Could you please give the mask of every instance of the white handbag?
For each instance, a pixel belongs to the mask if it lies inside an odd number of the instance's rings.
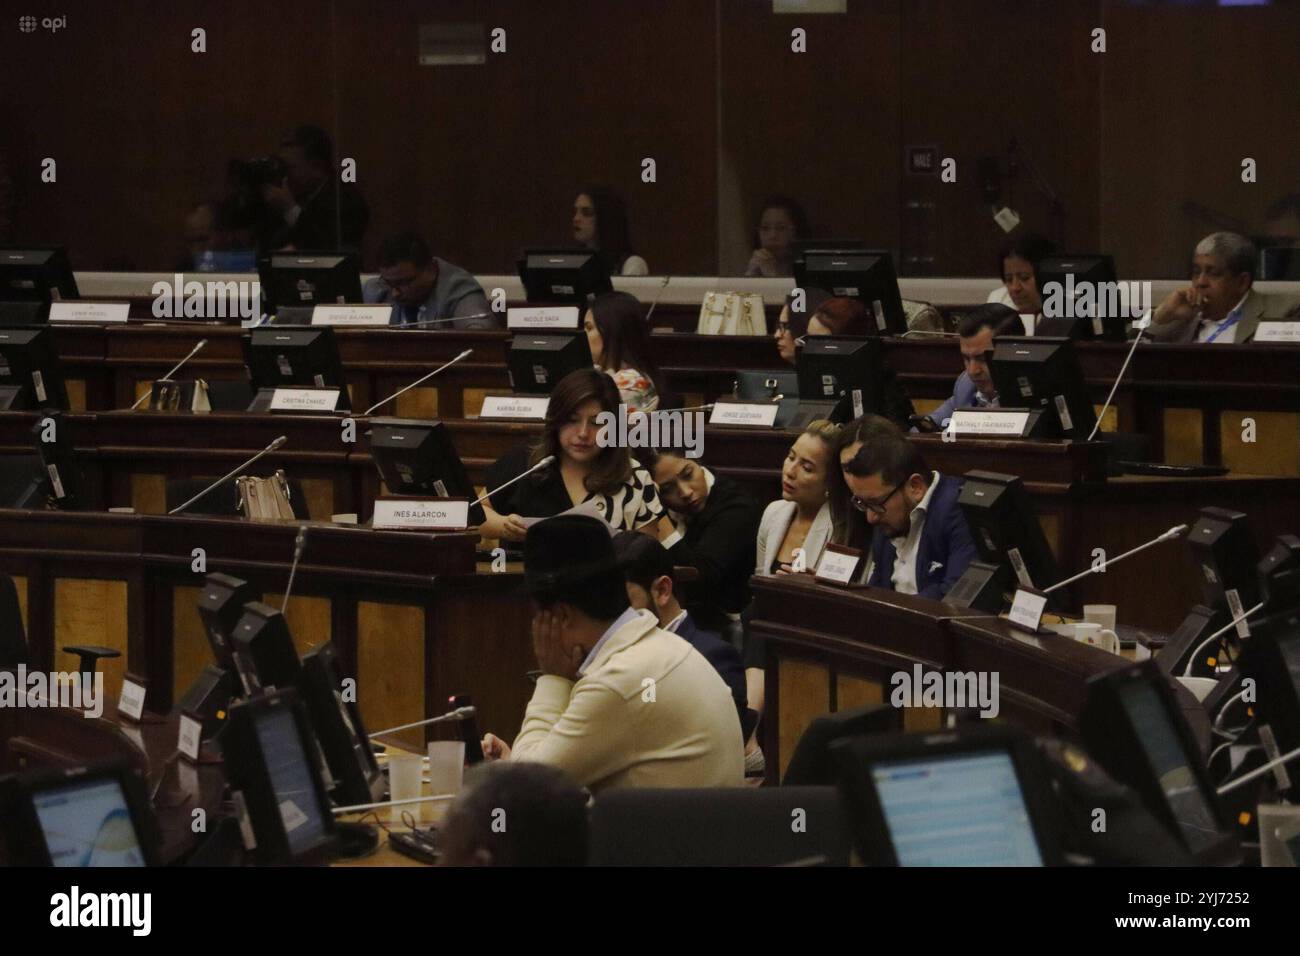
[[[767,324],[762,295],[745,293],[710,291],[705,294],[702,304],[696,334],[709,334],[765,336],[767,332]]]

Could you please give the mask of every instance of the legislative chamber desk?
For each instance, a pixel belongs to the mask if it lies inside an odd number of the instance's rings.
[[[355,442],[347,443],[344,417],[237,413],[181,414],[142,411],[70,414],[65,421],[78,451],[89,509],[132,508],[141,513],[164,513],[167,478],[217,478],[242,463],[283,433],[289,439],[283,448],[261,460],[253,470],[260,475],[279,467],[302,485],[312,519],[325,522],[334,514],[355,513],[366,522],[381,487],[369,450],[366,419],[355,418]],[[1277,534],[1300,532],[1300,478],[1233,474],[1217,478],[1104,477],[1104,445],[1093,443],[961,439],[952,443],[931,435],[913,437],[932,467],[952,476],[979,469],[1019,475],[1024,481],[1063,575],[1090,567],[1101,553],[1111,558],[1177,525],[1194,523],[1199,509],[1210,504],[1248,513],[1260,547],[1266,549]],[[1079,603],[1117,603],[1123,623],[1172,630],[1200,596],[1197,573],[1184,544],[1171,542],[1081,583],[1074,592]],[[703,446],[705,464],[743,484],[761,504],[780,496],[780,466],[795,435],[785,431],[707,427]],[[473,482],[481,487],[486,467],[509,448],[537,440],[539,423],[448,419],[446,423]],[[0,413],[0,455],[31,455],[35,412]]]
[[[1300,347],[1281,345],[1247,345],[1210,349],[1198,346],[1146,343],[1139,346],[1118,390],[1106,427],[1149,436],[1156,461],[1225,464],[1235,471],[1263,474],[1300,475]],[[354,408],[361,411],[470,348],[474,353],[433,380],[401,396],[383,411],[403,416],[456,418],[477,415],[485,395],[510,393],[505,357],[510,336],[507,332],[341,328],[335,330]],[[241,330],[230,325],[134,323],[115,327],[62,326],[55,333],[74,409],[97,411],[128,407],[152,380],[164,374],[205,337],[209,344],[188,363],[184,375],[214,379],[244,378]],[[700,335],[676,332],[651,335],[652,352],[673,390],[690,405],[731,394],[737,369],[776,369],[782,367],[769,337]],[[885,339],[886,357],[922,414],[948,397],[962,365],[952,338],[914,337]],[[1075,346],[1094,405],[1102,405],[1129,351],[1126,343],[1080,342]],[[1253,433],[1246,439],[1245,417],[1253,421]]]
[[[1124,658],[1056,634],[1029,634],[1016,629],[1003,619],[925,599],[871,588],[822,585],[800,576],[755,579],[750,631],[766,639],[765,695],[762,743],[771,783],[783,776],[798,738],[816,715],[891,702],[892,675],[901,672],[912,676],[917,663],[926,671],[998,674],[998,719],[1041,736],[1077,738],[1077,725],[1089,678],[1124,665]],[[911,731],[935,730],[943,725],[945,712],[933,707],[909,707],[904,713],[904,729]],[[1174,689],[1203,748],[1210,732],[1203,710],[1181,687]]]

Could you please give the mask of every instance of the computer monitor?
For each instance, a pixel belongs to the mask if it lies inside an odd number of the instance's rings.
[[[530,249],[515,263],[529,303],[552,303],[576,306],[584,311],[590,299],[596,295],[614,291],[607,267],[600,255],[592,250],[558,249]]]
[[[326,641],[303,656],[299,692],[307,707],[312,725],[334,782],[333,799],[341,805],[357,805],[382,800],[385,788],[385,780],[362,722],[354,693],[345,698],[342,672],[332,642]]]
[[[571,372],[592,367],[593,361],[585,331],[574,334],[542,333],[518,333],[513,336],[507,354],[508,372],[512,389],[518,393],[549,394],[557,383]]]
[[[1087,254],[1050,257],[1040,261],[1035,271],[1043,304],[1043,316],[1037,329],[1040,335],[1125,341],[1131,306],[1117,281],[1113,259],[1110,255]]]
[[[247,582],[222,573],[210,573],[205,578],[198,602],[198,609],[215,663],[221,668],[233,674],[237,673],[233,647],[233,635],[244,612],[245,605],[258,599],[261,595]]]
[[[290,387],[340,388],[337,410],[350,409],[350,402],[333,327],[324,326],[270,326],[250,330],[243,338],[245,357],[252,387],[259,392],[248,410],[261,411],[269,407],[270,389]]]
[[[1067,338],[1032,336],[999,336],[994,343],[992,373],[1001,408],[1038,408],[1046,413],[1045,437],[1061,437],[1076,440],[1088,440],[1097,419],[1075,351]]]
[[[1062,862],[1060,818],[1046,772],[1029,739],[1009,728],[970,725],[942,733],[847,739],[833,745],[856,830],[860,854],[868,865],[904,866],[1031,867],[1056,865]]]
[[[944,598],[947,603],[998,613],[1004,608],[1006,594],[1018,586],[1043,589],[1057,583],[1061,578],[1051,549],[1042,531],[1034,506],[1019,476],[975,470],[966,473],[958,501],[979,553],[979,560],[973,563]],[[1057,609],[1067,606],[1069,600],[1063,589],[1052,594],[1052,606]]]
[[[1113,778],[1135,789],[1150,811],[1158,817],[1199,863],[1230,863],[1239,855],[1236,840],[1207,773],[1197,742],[1182,714],[1168,678],[1161,674],[1154,661],[1148,660],[1091,677],[1079,725],[1086,749]]]
[[[286,622],[280,611],[260,601],[251,601],[246,604],[233,633],[231,644],[235,666],[242,680],[246,694],[250,696],[270,690],[296,686],[300,678],[302,665]]]
[[[32,429],[33,440],[41,461],[41,475],[48,500],[58,510],[76,511],[84,509],[87,504],[83,490],[82,474],[74,446],[74,436],[69,423],[63,412],[54,412],[37,420]]]
[[[359,303],[363,300],[358,257],[352,253],[330,252],[283,252],[263,257],[258,264],[259,279],[267,313],[274,314],[281,307],[311,308],[321,304]]]
[[[1231,612],[1234,602],[1231,597],[1233,591],[1242,612],[1252,609],[1259,600],[1258,567],[1260,556],[1247,514],[1217,507],[1205,507],[1185,539],[1200,571],[1204,605]]]
[[[47,320],[51,302],[79,299],[79,290],[64,248],[23,249],[5,248],[0,250],[0,326],[17,326],[41,323]]]
[[[371,456],[388,491],[394,495],[433,496],[441,498],[467,498],[472,502],[477,496],[446,425],[442,422],[395,418],[376,418],[371,420],[369,433]],[[475,505],[470,509],[469,520],[470,525],[480,525],[484,519],[482,505]]]
[[[1264,603],[1263,614],[1268,615],[1300,607],[1300,536],[1287,534],[1278,536],[1274,545],[1257,564],[1257,576],[1259,591],[1259,600]]]
[[[779,429],[789,427],[797,414],[799,403],[798,375],[796,371],[786,369],[782,370],[737,370],[734,388],[735,397],[740,401],[766,403],[778,396],[782,396],[774,426]]]
[[[226,774],[233,792],[238,793],[256,841],[255,859],[263,865],[319,863],[325,861],[336,846],[334,822],[327,787],[319,764],[317,746],[305,707],[294,689],[288,688],[255,697],[232,707],[226,729],[220,740]]]
[[[1242,675],[1255,681],[1254,705],[1260,724],[1266,726],[1274,739],[1279,756],[1300,748],[1300,607],[1289,611],[1275,615],[1266,622],[1253,628],[1250,640],[1245,642],[1240,661]],[[1291,793],[1297,793],[1296,784],[1300,779],[1300,757],[1284,764],[1292,782]]]
[[[1264,247],[1260,249],[1260,272],[1256,281],[1300,281],[1300,245]]]
[[[794,263],[795,285],[799,288],[821,288],[833,296],[858,299],[863,302],[876,332],[881,335],[901,335],[907,331],[907,324],[891,254],[883,250],[842,249],[830,251],[809,251]]]
[[[838,740],[875,734],[902,733],[904,710],[885,704],[850,709],[816,717],[800,737],[787,767],[781,786],[833,786],[839,784],[840,774],[831,747]]]
[[[878,337],[808,336],[799,354],[797,370],[800,402],[836,403],[827,418],[839,422],[849,421],[867,412],[881,412],[884,406],[887,375],[882,341]]]
[[[53,331],[48,327],[28,328],[0,328],[0,411],[44,409],[68,410],[69,406],[67,391],[60,367]]]
[[[5,837],[10,865],[69,867],[136,867],[157,865],[158,838],[154,817],[142,775],[126,761],[114,760],[83,766],[19,773],[0,781],[0,827],[7,831]]]

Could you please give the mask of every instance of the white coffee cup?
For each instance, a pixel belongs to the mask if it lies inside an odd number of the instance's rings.
[[[1085,621],[1052,625],[1051,629],[1057,633],[1077,641],[1095,646],[1112,653],[1119,654],[1119,642],[1116,633],[1112,630],[1102,628],[1100,624]]]
[[[1104,629],[1115,631],[1117,618],[1117,609],[1115,605],[1091,604],[1083,606],[1084,621],[1098,624]]]

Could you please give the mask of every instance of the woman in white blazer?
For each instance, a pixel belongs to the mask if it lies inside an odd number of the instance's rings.
[[[765,510],[758,529],[755,573],[760,576],[814,571],[826,545],[833,537],[829,476],[834,459],[833,450],[841,427],[827,421],[814,421],[807,426],[790,448],[782,468],[782,498],[769,504]],[[762,714],[764,689],[763,650],[759,642],[747,638],[744,653],[749,706]]]

